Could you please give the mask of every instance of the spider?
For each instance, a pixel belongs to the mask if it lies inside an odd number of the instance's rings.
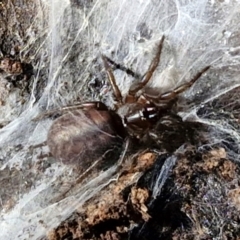
[[[108,80],[111,86],[116,103],[113,109],[109,109],[104,103],[99,101],[85,102],[74,105],[64,107],[59,111],[63,114],[55,120],[49,130],[47,138],[47,144],[53,157],[61,161],[66,164],[86,162],[91,162],[94,158],[99,157],[107,151],[110,147],[122,142],[127,138],[133,138],[141,141],[146,134],[155,126],[157,122],[168,115],[171,111],[174,104],[176,103],[178,95],[189,88],[208,70],[210,66],[205,67],[188,82],[181,85],[170,91],[154,96],[150,95],[149,88],[144,88],[149,82],[159,63],[164,40],[164,35],[158,45],[156,54],[141,81],[136,84],[131,86],[128,93],[124,99],[116,83],[115,78],[106,56],[102,55],[102,58],[106,72],[108,76]]]

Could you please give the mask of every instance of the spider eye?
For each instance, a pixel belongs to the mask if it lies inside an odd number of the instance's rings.
[[[143,115],[146,119],[150,120],[154,120],[157,116],[158,115],[155,107],[149,107],[145,108],[145,110],[143,111]]]

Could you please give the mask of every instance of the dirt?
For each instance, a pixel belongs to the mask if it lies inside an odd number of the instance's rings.
[[[228,159],[224,148],[217,148],[204,152],[198,152],[194,146],[188,146],[184,154],[180,154],[176,164],[168,178],[161,192],[161,194],[153,198],[153,191],[151,185],[155,183],[154,178],[162,166],[169,155],[166,154],[152,159],[153,154],[149,152],[138,157],[137,164],[134,168],[124,172],[117,182],[111,184],[94,199],[86,203],[83,207],[84,211],[78,210],[67,220],[60,225],[55,229],[48,233],[48,239],[52,240],[57,239],[154,239],[211,239],[221,234],[222,239],[237,239],[240,232],[240,218],[236,213],[240,207],[239,194],[239,166]],[[143,159],[149,159],[142,176],[135,183],[133,180],[135,175],[142,171],[141,166]],[[222,233],[218,233],[221,229]]]

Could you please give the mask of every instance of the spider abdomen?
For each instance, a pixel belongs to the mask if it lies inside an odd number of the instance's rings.
[[[116,130],[112,116],[109,111],[100,111],[93,109],[87,111],[77,110],[67,113],[55,120],[50,129],[48,134],[47,143],[49,147],[51,153],[53,157],[66,164],[77,163],[81,164],[90,165],[91,161],[99,157],[115,144],[117,144],[121,139],[116,132]]]

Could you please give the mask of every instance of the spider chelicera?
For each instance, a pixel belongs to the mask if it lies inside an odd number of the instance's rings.
[[[91,161],[97,157],[99,157],[111,147],[126,138],[133,138],[141,140],[146,135],[149,130],[153,129],[157,122],[163,118],[169,113],[177,99],[178,95],[190,87],[208,70],[210,66],[205,67],[188,82],[181,85],[170,91],[153,96],[148,92],[149,88],[144,88],[149,82],[159,63],[164,40],[164,35],[158,45],[156,54],[142,80],[136,84],[131,86],[126,97],[123,97],[116,83],[115,78],[106,56],[101,56],[107,73],[109,82],[111,86],[116,103],[113,109],[109,109],[103,102],[96,101],[90,102],[85,102],[70,106],[64,107],[60,110],[62,115],[55,120],[49,130],[47,138],[47,144],[52,155],[57,159],[65,163],[81,163],[81,161]]]

